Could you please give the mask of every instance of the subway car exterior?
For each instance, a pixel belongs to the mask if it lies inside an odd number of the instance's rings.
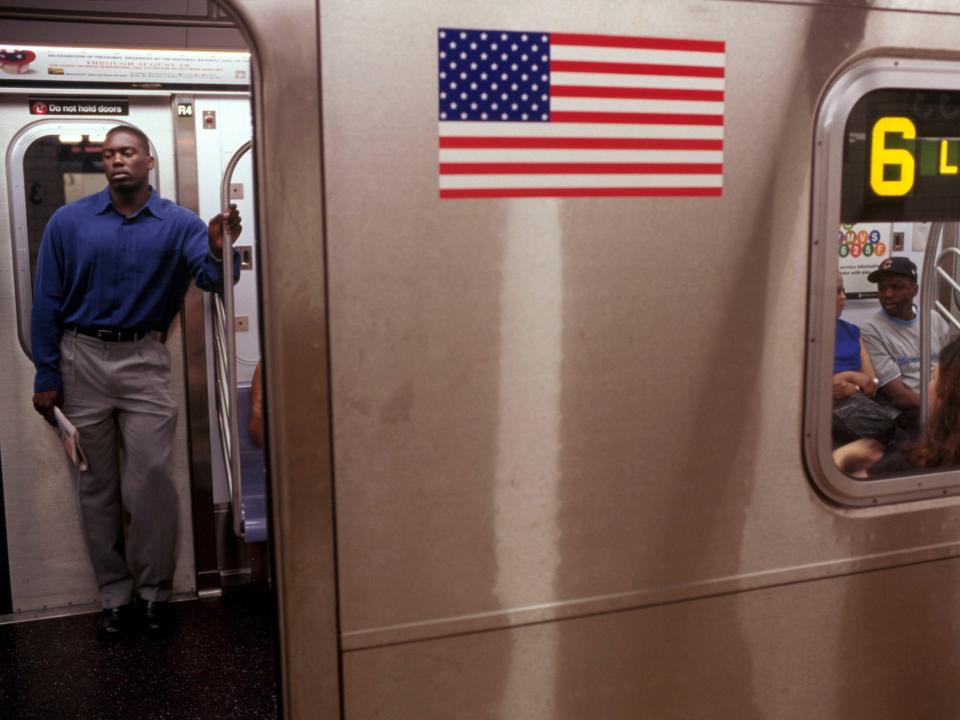
[[[886,223],[905,253],[958,245],[949,170],[959,164],[949,123],[960,114],[960,5],[944,0],[801,2],[726,0],[458,3],[427,1],[223,0],[251,53],[257,280],[266,392],[273,573],[278,603],[282,709],[287,718],[352,718],[948,718],[960,714],[955,682],[960,656],[960,473],[950,470],[861,483],[830,463],[829,406],[837,232],[861,222]],[[503,141],[478,108],[451,105],[473,80],[471,64],[499,34],[503,43],[539,42],[554,87],[542,130]],[[14,261],[2,255],[5,366],[21,368],[0,424],[4,488],[25,480],[13,434],[40,424],[29,405],[25,356],[16,343]],[[870,136],[884,117],[909,117],[920,136],[948,144],[933,167],[939,199],[912,203],[925,189],[892,187],[911,161]],[[30,13],[3,7],[4,17],[52,45],[43,24],[85,20],[32,5]],[[184,592],[199,591],[190,564],[182,566]],[[6,504],[6,533],[26,522]],[[604,94],[588,89],[596,72],[608,74]],[[846,201],[873,192],[860,215]],[[572,123],[599,127],[569,140]],[[184,443],[184,473],[198,463]],[[914,225],[935,222],[929,238]]]

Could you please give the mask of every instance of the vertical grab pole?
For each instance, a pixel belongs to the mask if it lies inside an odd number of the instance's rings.
[[[929,407],[928,394],[931,372],[929,360],[932,346],[931,327],[932,314],[936,295],[936,273],[938,252],[943,226],[943,222],[934,222],[931,227],[925,251],[921,276],[920,344],[920,400],[921,422],[924,426],[928,419]]]
[[[226,434],[229,451],[229,465],[226,472],[231,479],[230,485],[232,513],[234,533],[243,538],[244,532],[242,510],[242,487],[240,469],[237,408],[236,352],[232,237],[230,243],[225,242],[222,251],[224,282],[223,292],[225,349],[226,353],[226,389],[228,396],[224,398],[227,409],[227,418],[220,414],[221,424],[226,419],[227,427],[221,427],[221,435]],[[252,146],[252,140],[241,145],[231,158],[225,170],[221,183],[221,209],[225,212],[229,205],[230,185],[234,171],[240,159]],[[227,233],[224,227],[224,237],[226,241]]]

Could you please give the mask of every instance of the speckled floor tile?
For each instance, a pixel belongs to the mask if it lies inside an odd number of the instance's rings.
[[[131,718],[185,720],[237,719],[268,720],[276,717],[273,624],[269,593],[262,587],[230,589],[222,598],[171,604],[176,633],[169,639],[154,641],[135,633],[117,644],[103,645],[95,639],[97,615],[85,615],[0,626],[0,716],[3,720],[104,719]]]

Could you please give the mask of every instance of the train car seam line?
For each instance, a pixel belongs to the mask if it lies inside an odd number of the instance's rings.
[[[440,639],[624,612],[709,598],[883,571],[905,566],[950,560],[960,558],[960,543],[952,542],[910,549],[905,551],[862,556],[845,560],[814,563],[784,569],[718,578],[702,582],[646,591],[633,591],[487,612],[342,632],[342,652],[352,652]]]

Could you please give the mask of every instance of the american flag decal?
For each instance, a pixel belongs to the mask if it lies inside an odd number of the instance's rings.
[[[439,191],[441,199],[543,197],[688,196],[721,196],[722,178],[725,43],[720,41],[601,35],[441,28],[438,32],[439,114]]]

